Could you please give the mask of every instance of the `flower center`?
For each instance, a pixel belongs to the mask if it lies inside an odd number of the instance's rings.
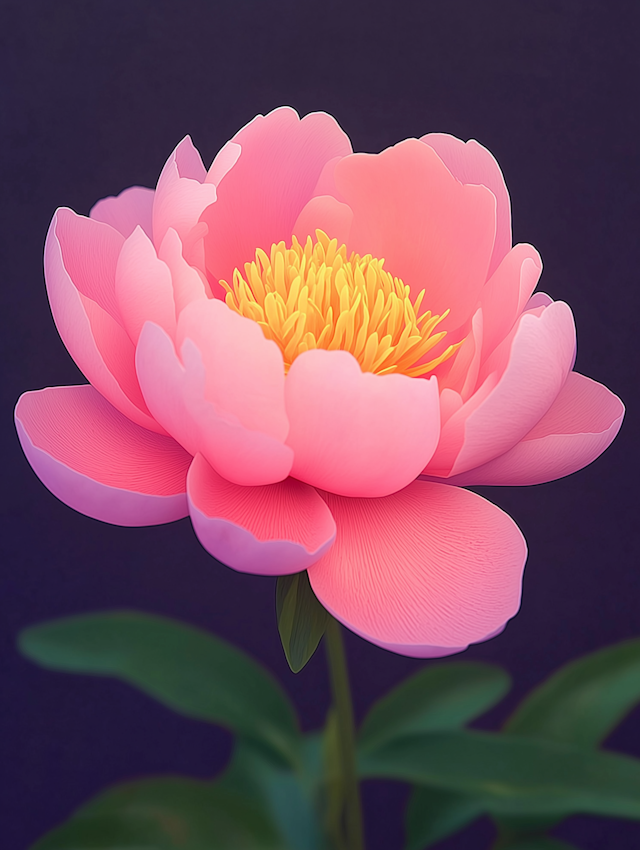
[[[227,293],[225,300],[229,307],[241,315],[258,322],[267,338],[276,342],[282,352],[287,373],[296,356],[309,349],[344,350],[350,352],[358,361],[363,372],[380,374],[399,373],[414,377],[422,376],[450,357],[462,343],[450,345],[440,354],[427,362],[418,362],[446,336],[446,332],[432,333],[449,311],[437,316],[427,311],[418,316],[425,289],[411,302],[410,288],[383,268],[384,260],[352,253],[348,258],[345,244],[340,246],[320,230],[316,230],[317,242],[308,237],[303,247],[294,235],[290,249],[282,242],[271,246],[270,256],[257,248],[254,262],[244,264],[244,275],[236,268],[233,273],[233,285],[220,281]]]

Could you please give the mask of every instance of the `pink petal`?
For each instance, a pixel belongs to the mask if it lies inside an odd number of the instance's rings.
[[[236,163],[242,151],[241,145],[229,140],[221,149],[215,157],[209,170],[205,178],[204,182],[217,186],[228,172]]]
[[[358,363],[349,352],[317,350],[303,352],[293,361],[286,380],[286,407],[291,429],[286,441],[293,450],[295,456],[291,475],[314,486],[347,496],[383,496],[401,489],[420,473],[424,459],[431,457],[438,439],[440,423],[437,379],[409,378],[404,375],[378,375],[362,372]]]
[[[183,250],[181,240],[175,230],[169,227],[158,252],[158,257],[168,266],[171,276],[176,317],[192,301],[207,299],[206,285],[198,271],[187,263],[183,256]]]
[[[445,424],[437,449],[424,474],[442,476],[455,475],[481,465],[510,449],[525,436],[549,409],[563,385],[571,368],[575,344],[575,329],[570,308],[563,302],[554,302],[538,317],[528,313],[522,316],[513,337],[504,353],[508,363],[500,376],[500,371],[492,372],[478,391]],[[498,363],[504,354],[499,347],[493,355]]]
[[[624,414],[624,407],[620,399],[602,385],[576,372],[571,372],[551,408],[524,438],[508,452],[481,466],[447,479],[447,483],[459,485],[500,485],[517,486],[538,484],[566,476],[590,464],[610,445],[620,428]]]
[[[153,240],[156,247],[160,246],[169,227],[173,228],[184,240],[197,222],[204,209],[216,201],[216,187],[209,183],[204,183],[206,172],[199,154],[193,145],[190,137],[186,136],[178,145],[165,165],[158,181],[153,208]]]
[[[22,447],[34,471],[49,490],[67,505],[84,514],[103,521],[126,526],[156,525],[187,516],[186,477],[191,458],[172,438],[153,433],[136,425],[116,410],[90,385],[49,388],[23,394],[16,405],[15,420]]]
[[[308,570],[311,584],[321,603],[346,626],[364,638],[392,651],[416,657],[432,657],[454,653],[497,632],[519,609],[521,581],[527,546],[515,522],[498,508],[471,491],[418,481],[395,494],[379,499],[350,499],[322,493],[338,525],[335,543],[329,552]]]
[[[100,240],[90,240],[98,228],[108,231],[122,243],[122,237],[106,225],[85,219],[66,209],[59,209],[54,216],[47,237],[44,254],[45,277],[50,304],[58,331],[66,347],[80,369],[95,388],[122,413],[134,422],[153,431],[165,433],[149,414],[140,390],[134,368],[134,347],[120,323],[96,302],[79,291],[68,269],[72,269],[85,287],[90,276],[90,268],[95,265],[95,280],[113,277],[113,286],[115,291],[115,266],[116,258],[110,249],[103,253],[98,248]],[[114,291],[112,310],[117,313]]]
[[[452,365],[443,378],[439,378],[439,384],[444,387],[455,391],[465,401],[469,398],[476,388],[480,365],[483,346],[484,318],[482,309],[478,308],[473,316],[470,329],[452,361]],[[428,360],[430,352],[423,360]],[[449,341],[445,337],[445,342]]]
[[[540,277],[542,266],[542,262],[538,253],[532,246],[525,244],[518,244],[508,253],[481,292],[480,299],[483,308],[484,326],[483,358],[486,358],[506,336],[523,310]]]
[[[354,214],[348,248],[362,255],[369,253],[386,261],[385,268],[410,286],[414,299],[425,286],[427,291],[421,307],[438,314],[452,310],[441,327],[452,331],[471,317],[486,277],[494,243],[496,199],[486,187],[460,184],[452,175],[432,148],[414,139],[409,139],[376,155],[356,154],[344,158],[336,164],[335,177],[339,190]]]
[[[271,244],[283,240],[290,242],[294,224],[301,210],[310,198],[325,163],[331,159],[351,152],[350,142],[333,118],[325,113],[313,113],[300,120],[293,108],[281,107],[264,116],[259,115],[235,135],[232,141],[243,148],[239,158],[218,185],[218,201],[206,210],[201,219],[209,226],[209,235],[205,241],[207,269],[214,278],[231,281],[233,270],[252,260],[258,247],[269,251]]]
[[[152,211],[155,191],[138,185],[124,190],[117,196],[110,196],[99,201],[94,205],[89,214],[90,218],[110,225],[126,238],[135,230],[136,226],[140,226],[151,239],[152,235]]]
[[[175,337],[176,327],[176,315],[171,274],[166,264],[159,259],[151,241],[141,228],[137,227],[125,243],[120,254],[116,270],[116,297],[124,326],[132,342],[136,344],[145,321],[151,321],[164,328],[171,337]]]
[[[189,304],[180,315],[176,340],[177,348],[181,351],[185,339],[190,339],[199,351],[205,368],[205,398],[224,411],[237,419],[244,427],[267,434],[283,443],[290,429],[285,408],[285,376],[282,355],[276,343],[266,338],[257,323],[236,313],[217,299]]]
[[[315,242],[317,228],[323,231],[332,239],[337,239],[339,246],[348,242],[353,217],[353,213],[347,205],[341,203],[331,196],[323,195],[311,199],[302,210],[293,227],[293,233],[302,245],[310,235]]]
[[[83,295],[94,301],[116,321],[121,322],[120,316],[115,296],[115,273],[117,261],[125,239],[110,226],[79,215],[67,208],[60,208],[54,216],[52,223],[59,244],[64,266],[76,289]]]
[[[293,461],[293,452],[283,442],[264,432],[253,430],[240,421],[237,416],[207,399],[205,392],[207,377],[202,356],[194,342],[187,338],[181,349],[182,363],[178,357],[172,341],[159,326],[147,322],[141,333],[136,353],[136,365],[143,392],[150,409],[170,434],[191,453],[201,452],[218,473],[230,481],[245,486],[269,484],[286,479]],[[247,399],[246,412],[252,399]],[[227,309],[221,302],[214,302]],[[256,410],[260,401],[256,398]]]
[[[195,457],[188,476],[188,494],[191,516],[195,531],[202,545],[217,559],[228,566],[240,571],[267,575],[283,575],[304,570],[325,554],[332,545],[336,532],[335,522],[326,504],[314,489],[292,478],[266,486],[244,487],[231,483],[216,473],[200,453]]]
[[[505,181],[497,161],[489,151],[473,139],[465,143],[450,134],[432,133],[421,137],[421,141],[432,147],[458,181],[464,184],[484,185],[492,192],[496,199],[496,236],[488,272],[488,277],[495,271],[502,260],[511,249],[511,217],[510,200]]]

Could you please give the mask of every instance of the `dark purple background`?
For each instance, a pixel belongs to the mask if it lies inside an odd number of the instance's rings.
[[[152,186],[172,148],[188,131],[208,164],[222,144],[257,113],[288,103],[302,114],[320,109],[334,114],[359,150],[376,152],[404,138],[438,130],[481,141],[498,157],[512,196],[515,241],[531,241],[545,260],[542,289],[572,305],[578,328],[578,370],[605,383],[621,396],[629,408],[621,434],[602,458],[566,480],[530,488],[486,488],[482,492],[514,516],[530,543],[522,610],[502,635],[462,656],[505,664],[516,680],[512,697],[479,724],[494,729],[519,696],[563,662],[607,644],[640,634],[636,486],[638,475],[638,209],[638,0],[456,1],[396,2],[156,0],[3,2],[0,21],[3,125],[2,231],[2,406],[3,486],[2,577],[2,848],[20,850],[108,783],[161,771],[207,776],[223,767],[232,743],[226,732],[179,718],[121,683],[45,672],[18,657],[14,637],[26,625],[77,612],[127,606],[182,618],[232,640],[272,669],[298,705],[306,729],[320,725],[329,702],[322,652],[297,677],[290,673],[282,655],[274,620],[274,580],[235,573],[215,562],[198,544],[188,520],[147,530],[108,526],[79,515],[50,496],[31,471],[19,448],[11,421],[13,404],[23,390],[83,381],[56,334],[45,296],[41,263],[44,236],[55,207],[66,204],[85,215],[96,200],[133,184]],[[426,663],[392,655],[349,634],[347,641],[358,716],[385,690]],[[369,850],[400,850],[404,786],[369,782],[364,788]],[[580,817],[570,820],[558,833],[587,849],[640,846],[640,823]],[[486,820],[441,845],[452,850],[488,848],[492,831]],[[640,713],[636,712],[614,733],[610,746],[640,756]]]

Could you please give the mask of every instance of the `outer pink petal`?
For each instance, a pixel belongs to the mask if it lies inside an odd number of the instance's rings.
[[[218,185],[218,201],[204,212],[202,219],[209,226],[209,234],[205,241],[207,271],[216,279],[231,280],[234,267],[242,268],[245,263],[252,260],[258,247],[269,251],[271,243],[290,240],[298,214],[310,198],[325,163],[331,159],[351,153],[351,143],[333,118],[325,113],[313,113],[300,120],[295,110],[283,106],[265,116],[259,115],[233,137],[233,142],[243,148],[239,158]]]
[[[346,205],[341,203],[331,196],[323,195],[312,198],[305,206],[298,217],[293,227],[293,233],[303,245],[309,235],[315,240],[316,229],[322,230],[332,239],[337,239],[339,246],[348,242],[353,216],[351,209]]]
[[[136,365],[142,388],[149,407],[168,432],[191,453],[201,452],[218,473],[230,481],[245,486],[254,486],[273,483],[287,478],[293,461],[293,453],[289,447],[269,434],[251,429],[239,421],[238,417],[208,400],[205,395],[206,374],[202,357],[195,344],[188,338],[181,348],[182,361],[178,358],[172,341],[162,329],[148,322],[142,331],[136,353]]]
[[[486,358],[506,336],[524,309],[539,279],[542,269],[542,262],[536,249],[526,244],[518,244],[511,249],[483,289],[480,298],[483,310],[484,324],[483,357]]]
[[[416,657],[432,657],[457,652],[496,633],[519,609],[522,570],[526,559],[526,544],[516,524],[500,509],[470,491],[417,480],[400,492],[380,499],[349,499],[322,493],[338,525],[336,540],[330,551],[308,571],[311,584],[320,601],[335,617],[362,637],[393,651]]]
[[[171,274],[167,265],[159,259],[152,242],[140,227],[137,227],[125,243],[120,254],[116,270],[116,296],[123,324],[132,342],[136,344],[145,321],[151,321],[163,327],[171,337],[175,338],[176,326],[176,312]]]
[[[355,154],[338,161],[335,170],[335,179],[342,196],[354,213],[348,248],[362,254],[370,253],[386,261],[385,268],[410,286],[413,298],[426,286],[423,308],[441,314],[449,308],[451,312],[441,327],[454,330],[468,319],[475,308],[481,288],[485,283],[495,235],[495,198],[486,187],[460,184],[452,175],[432,148],[415,139],[409,139],[376,155]]]
[[[440,425],[437,381],[392,374],[382,376],[363,372],[351,353],[340,351],[310,350],[298,356],[292,364],[286,379],[286,406],[291,428],[286,442],[296,454],[291,475],[314,486],[347,496],[377,497],[392,493],[404,487],[420,473],[424,459],[431,457],[438,440]]]
[[[96,278],[107,273],[113,276],[112,284],[115,290],[115,268],[116,258],[109,248],[105,256],[96,249],[96,242],[87,244],[85,238],[89,232],[84,222],[90,222],[67,209],[59,209],[54,216],[47,237],[44,254],[45,277],[50,304],[58,331],[66,347],[78,366],[94,387],[123,414],[136,423],[153,431],[165,433],[150,415],[140,391],[134,367],[134,348],[122,325],[96,302],[80,292],[69,270],[82,279],[83,287],[89,275],[90,266],[82,267],[89,257],[97,269]],[[106,225],[91,221],[89,226],[109,231],[122,243],[122,237]],[[117,311],[114,292],[112,311]]]
[[[554,302],[537,317],[531,314],[523,315],[505,354],[508,359],[505,371],[491,373],[478,391],[445,423],[437,450],[424,472],[428,475],[448,476],[461,473],[485,463],[510,449],[525,436],[549,409],[560,391],[570,371],[575,347],[575,329],[570,308],[563,302]],[[496,362],[502,357],[502,351],[496,350]]]
[[[190,137],[186,136],[178,145],[165,165],[158,181],[153,206],[153,240],[156,247],[160,246],[169,227],[173,228],[183,240],[195,226],[203,210],[216,201],[216,187],[209,183],[204,183],[206,172],[199,154],[193,145]]]
[[[15,409],[16,425],[23,449],[37,476],[58,498],[77,511],[99,520],[125,526],[153,525],[172,521],[187,516],[186,474],[192,458],[171,438],[153,433],[136,425],[116,410],[90,385],[50,388],[23,394]]]
[[[571,372],[552,406],[535,427],[511,450],[484,465],[448,479],[446,483],[460,485],[532,485],[564,477],[591,463],[610,445],[620,428],[624,414],[624,407],[620,399],[602,385],[576,372]]]
[[[511,217],[510,200],[504,178],[497,162],[489,151],[473,139],[465,143],[450,134],[432,133],[421,137],[421,141],[433,148],[457,180],[464,184],[477,184],[486,186],[496,198],[496,237],[489,267],[488,276],[493,273],[511,248]]]
[[[89,215],[91,219],[106,223],[117,230],[126,239],[139,225],[151,239],[152,237],[152,211],[155,192],[151,189],[139,186],[135,186],[124,190],[117,196],[111,196],[98,201],[92,208]]]
[[[230,483],[214,471],[201,454],[195,457],[188,476],[188,492],[190,512],[195,531],[202,544],[216,559],[238,571],[269,575],[281,575],[297,572],[309,567],[327,552],[335,539],[336,529],[335,522],[326,504],[314,489],[292,478],[268,486],[244,487]]]
[[[61,208],[56,211],[51,227],[58,242],[64,266],[76,289],[84,296],[94,301],[116,321],[122,322],[115,297],[115,273],[117,261],[124,242],[122,235],[108,225],[77,214],[68,208]]]

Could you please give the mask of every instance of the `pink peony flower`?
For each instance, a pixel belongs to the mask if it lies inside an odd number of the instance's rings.
[[[65,207],[56,211],[47,237],[44,262],[49,299],[59,334],[90,384],[24,393],[16,407],[16,423],[25,454],[40,479],[59,499],[86,515],[120,525],[152,525],[190,516],[203,547],[235,570],[274,575],[306,570],[321,604],[354,632],[387,649],[418,657],[447,655],[499,632],[518,609],[526,546],[516,523],[491,503],[458,485],[539,483],[569,474],[594,460],[612,441],[624,417],[622,402],[605,387],[573,371],[576,332],[570,307],[540,292],[532,295],[542,269],[539,254],[528,244],[511,245],[510,203],[503,177],[493,156],[479,144],[439,133],[404,141],[376,155],[352,153],[350,141],[331,116],[319,112],[302,118],[286,106],[254,119],[224,146],[207,172],[188,136],[178,145],[163,169],[155,191],[137,186],[97,203],[86,218]]]

